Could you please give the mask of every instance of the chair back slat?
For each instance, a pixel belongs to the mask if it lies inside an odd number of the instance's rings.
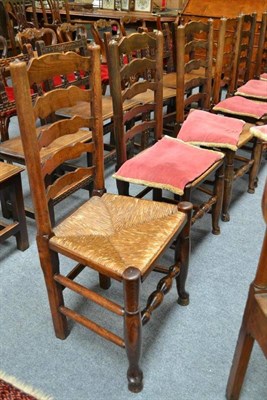
[[[76,86],[68,86],[67,90],[63,89],[56,89],[56,96],[54,95],[52,97],[56,99],[51,103],[51,95],[49,95],[50,92],[45,93],[42,97],[38,97],[34,106],[34,110],[36,117],[38,116],[43,119],[44,119],[49,115],[54,112],[58,109],[63,107],[63,103],[67,107],[71,107],[75,105],[78,100],[84,102],[91,102],[91,92],[87,90],[82,91]],[[35,80],[32,81],[35,83]]]

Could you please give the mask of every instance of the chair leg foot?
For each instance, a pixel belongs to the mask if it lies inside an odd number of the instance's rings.
[[[183,297],[181,296],[180,295],[177,301],[178,304],[182,306],[186,306],[189,305],[189,295],[186,291],[183,295]]]
[[[250,188],[246,191],[251,194],[255,193],[255,189],[253,188],[254,189]]]
[[[143,373],[141,369],[131,369],[129,368],[127,373],[128,383],[128,387],[129,391],[136,393],[141,392],[143,388]]]
[[[219,235],[221,231],[220,232],[220,227],[216,228],[213,228],[212,230],[212,234],[217,235]]]
[[[226,214],[222,214],[222,221],[227,222],[231,221],[230,220],[230,216],[229,213],[224,213]]]

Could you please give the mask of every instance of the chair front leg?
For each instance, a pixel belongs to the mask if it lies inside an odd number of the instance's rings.
[[[129,367],[127,372],[128,384],[129,390],[136,393],[141,391],[143,387],[143,373],[139,365],[139,361],[141,356],[142,330],[141,313],[139,301],[139,296],[141,277],[140,271],[136,268],[130,267],[123,272],[124,298],[125,309],[124,322],[124,335],[126,351],[129,363]]]
[[[254,193],[257,186],[258,173],[261,161],[263,146],[263,144],[261,140],[257,138],[254,138],[254,142],[255,141],[253,145],[252,156],[251,156],[254,161],[254,162],[249,172],[249,182],[248,193]]]
[[[176,282],[178,294],[178,304],[185,306],[189,304],[189,295],[185,289],[185,285],[187,277],[189,264],[189,259],[191,247],[191,240],[190,236],[192,211],[193,207],[192,203],[183,201],[178,206],[179,211],[185,212],[187,215],[187,221],[182,231],[178,237],[176,241],[175,250],[175,262],[180,262],[180,273],[176,278]]]
[[[215,176],[215,180],[214,195],[216,198],[216,202],[212,207],[212,233],[216,235],[220,234],[220,228],[219,223],[222,210],[222,206],[224,189],[224,163],[222,163],[221,167],[219,167],[216,171]]]
[[[235,152],[231,150],[227,149],[225,155],[225,170],[224,187],[224,191],[222,209],[222,220],[226,222],[230,220],[229,209],[230,204],[232,196],[232,192],[234,177],[234,160]]]

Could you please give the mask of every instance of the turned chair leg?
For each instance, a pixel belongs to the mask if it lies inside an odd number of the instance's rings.
[[[235,154],[236,153],[231,150],[227,150],[225,156],[225,166],[224,191],[222,209],[222,220],[226,222],[230,220],[229,209],[230,204],[232,196],[233,183],[234,179],[234,158]]]
[[[176,279],[176,283],[178,295],[178,304],[185,306],[189,304],[189,294],[186,292],[185,287],[188,271],[189,261],[189,257],[191,249],[191,241],[190,237],[191,223],[192,210],[193,208],[192,203],[186,202],[181,202],[178,207],[179,211],[186,212],[187,214],[187,222],[183,229],[183,230],[176,240],[175,249],[175,261],[180,263],[180,272]]]
[[[255,142],[253,148],[252,155],[252,159],[254,159],[254,162],[249,172],[249,180],[248,193],[254,193],[257,186],[258,173],[260,165],[262,154],[262,141],[256,138],[255,137]]]
[[[12,207],[12,211],[14,220],[19,222],[19,226],[20,228],[16,235],[17,248],[22,251],[26,250],[29,246],[28,234],[27,229],[25,213],[24,206],[21,179],[20,175],[14,176],[14,184],[10,188],[10,196]]]
[[[219,168],[218,168],[215,174],[215,181],[214,194],[216,198],[216,203],[213,205],[212,210],[212,233],[216,235],[220,234],[220,229],[219,222],[221,217],[222,207],[224,188],[224,164],[221,164],[223,165]]]
[[[143,373],[139,365],[139,361],[141,356],[142,332],[142,328],[141,313],[139,301],[139,296],[141,277],[140,271],[136,268],[130,267],[123,272],[124,296],[125,311],[124,322],[124,335],[126,351],[129,363],[129,367],[127,372],[128,384],[129,390],[136,393],[141,391],[143,387]]]

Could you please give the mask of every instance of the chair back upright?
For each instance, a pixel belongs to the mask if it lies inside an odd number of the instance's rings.
[[[7,42],[6,38],[4,36],[0,35],[0,40],[1,54],[0,58],[6,58],[7,56],[8,45]]]
[[[14,62],[11,66],[11,74],[14,84],[18,118],[26,163],[28,171],[34,206],[38,235],[53,235],[51,226],[53,225],[50,219],[49,206],[54,199],[69,192],[70,187],[80,187],[82,182],[94,178],[94,191],[103,190],[104,185],[103,170],[103,146],[100,65],[99,47],[95,46],[90,48],[88,57],[84,57],[72,52],[66,54],[58,53],[50,54],[31,60],[27,68],[26,63]],[[72,86],[65,89],[55,89],[38,98],[33,106],[30,93],[30,87],[41,80],[49,79],[60,71],[66,75],[71,71],[81,69],[89,72],[90,78],[90,88],[85,90]],[[90,108],[91,118],[85,118],[75,116],[71,119],[60,120],[44,127],[38,131],[36,127],[37,118],[46,119],[49,114],[55,113],[58,108],[74,106],[78,101],[87,101]],[[93,154],[93,165],[89,167],[78,167],[74,170],[66,171],[54,181],[51,177],[56,169],[68,160],[77,159],[80,155],[88,152]],[[78,140],[79,136],[84,137],[87,129],[92,130],[92,142]],[[46,150],[54,146],[55,151],[46,158],[44,155]],[[67,145],[62,145],[65,137]],[[55,145],[60,139],[60,145]]]
[[[258,42],[258,47],[257,52],[255,69],[254,74],[254,78],[259,80],[261,73],[267,72],[267,11],[262,14],[262,18],[261,22],[260,31]]]
[[[178,25],[176,32],[176,80],[177,84],[176,93],[176,121],[178,128],[184,121],[191,108],[198,108],[206,110],[210,110],[211,102],[212,78],[213,48],[213,22],[210,18],[206,23],[199,21],[191,21],[184,25]]]
[[[106,39],[109,72],[110,76],[110,90],[112,98],[115,141],[117,157],[117,169],[127,160],[127,147],[130,142],[134,142],[136,138],[146,134],[152,130],[153,142],[161,138],[162,134],[163,102],[163,85],[162,81],[163,71],[162,61],[163,51],[163,36],[161,32],[151,33],[147,32],[139,33],[134,33],[120,39],[119,41]],[[136,104],[126,111],[125,106],[129,100],[135,100]]]

